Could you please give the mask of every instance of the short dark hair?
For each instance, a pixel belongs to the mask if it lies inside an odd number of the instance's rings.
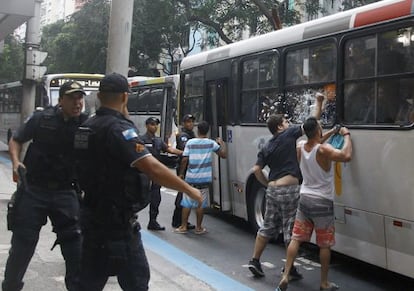
[[[312,138],[316,136],[318,133],[319,124],[317,119],[314,117],[308,117],[310,118],[306,119],[303,125],[303,128],[305,133],[308,138]]]
[[[204,121],[199,122],[197,126],[198,130],[198,133],[202,135],[206,135],[208,133],[209,129],[209,127],[210,127],[208,122],[203,120]]]
[[[272,134],[275,134],[277,132],[278,126],[282,125],[285,117],[284,114],[271,114],[267,120],[267,126],[269,130]]]

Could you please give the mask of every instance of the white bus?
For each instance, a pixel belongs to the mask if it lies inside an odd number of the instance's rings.
[[[414,79],[414,0],[386,0],[283,29],[184,58],[181,64],[180,113],[192,113],[200,120],[205,119],[212,125],[211,138],[221,136],[228,146],[228,158],[224,160],[215,159],[213,188],[210,204],[221,211],[246,219],[256,228],[263,223],[264,199],[265,190],[251,172],[259,150],[270,137],[265,122],[270,113],[285,113],[289,115],[293,123],[300,123],[312,112],[315,92],[324,91],[328,98],[322,121],[327,128],[339,122],[350,128],[354,145],[353,160],[348,163],[336,165],[335,186],[336,251],[410,277],[414,277],[414,140],[413,121]]]
[[[148,117],[157,117],[160,121],[159,130],[158,135],[170,146],[175,147],[176,142],[175,138],[178,130],[177,125],[177,100],[179,85],[179,75],[172,75],[161,77],[142,77],[144,76],[129,77],[128,79],[132,93],[129,95],[128,104],[129,117],[135,124],[139,130],[140,134],[144,134],[146,131],[145,122]],[[163,153],[161,157],[163,163],[170,167],[174,167],[177,160],[177,156],[167,153]]]
[[[100,81],[104,75],[98,74],[70,73],[62,73],[60,74],[48,74],[36,81],[36,85],[35,108],[40,107],[52,106],[57,105],[59,96],[59,87],[64,83],[70,80],[74,80],[82,84],[87,95],[85,99],[95,98],[93,93],[98,90]],[[11,132],[18,128],[21,122],[21,109],[23,89],[21,81],[9,83],[0,85],[0,122],[0,137],[3,142],[7,142]],[[88,110],[87,106],[88,102],[85,102],[85,110]]]

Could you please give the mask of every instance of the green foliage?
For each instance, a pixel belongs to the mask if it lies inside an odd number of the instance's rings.
[[[343,1],[342,2],[343,10],[347,10],[358,7],[366,5],[372,3],[377,2],[382,0],[349,0],[345,0]]]
[[[11,82],[23,79],[24,70],[24,51],[23,44],[17,39],[14,36],[10,35],[5,38],[4,43],[4,48],[0,55],[0,83],[4,83]]]

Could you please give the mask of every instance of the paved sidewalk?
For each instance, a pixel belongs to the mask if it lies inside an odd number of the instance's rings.
[[[55,238],[54,232],[52,234],[50,222],[41,230],[40,239],[37,248],[24,278],[25,284],[23,291],[53,291],[66,290],[64,286],[64,262],[58,247],[51,251],[49,250]],[[146,251],[150,265],[151,273],[150,290],[167,290],[188,291],[192,290],[203,291],[217,290],[179,267],[179,262],[175,264],[146,247]],[[4,143],[0,142],[0,249],[0,281],[3,280],[4,269],[10,244],[11,232],[7,231],[6,224],[6,220],[7,202],[17,186],[12,182],[11,173],[11,163],[6,155],[7,147]],[[121,290],[116,280],[113,276],[108,282],[104,291]],[[149,237],[152,235],[143,233],[143,237]]]

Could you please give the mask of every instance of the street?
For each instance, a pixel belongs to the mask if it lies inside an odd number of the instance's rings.
[[[274,290],[280,278],[280,271],[284,263],[285,251],[283,244],[273,243],[269,244],[261,259],[266,277],[259,279],[254,278],[246,266],[252,254],[255,236],[249,229],[246,222],[223,214],[211,213],[205,215],[204,225],[209,231],[204,235],[197,235],[191,232],[184,234],[173,233],[170,225],[176,191],[163,188],[159,219],[160,224],[166,227],[166,231],[151,232],[146,229],[148,218],[148,209],[141,210],[139,218],[142,228],[142,237],[151,268],[150,290]],[[414,280],[370,265],[342,255],[333,253],[329,278],[340,286],[342,290],[364,290],[375,291],[414,290]],[[64,290],[64,263],[58,247],[50,251],[55,238],[49,223],[42,230],[38,246],[25,277],[25,286],[23,290]],[[11,233],[6,230],[6,204],[15,187],[11,180],[11,164],[4,149],[0,153],[0,278],[2,280],[9,247]],[[302,249],[295,263],[304,276],[303,280],[291,283],[288,290],[319,290],[319,278],[320,266],[318,262],[318,249],[312,245],[307,245]],[[111,278],[104,290],[121,290],[115,278]],[[192,212],[190,222],[195,223],[195,216]]]

